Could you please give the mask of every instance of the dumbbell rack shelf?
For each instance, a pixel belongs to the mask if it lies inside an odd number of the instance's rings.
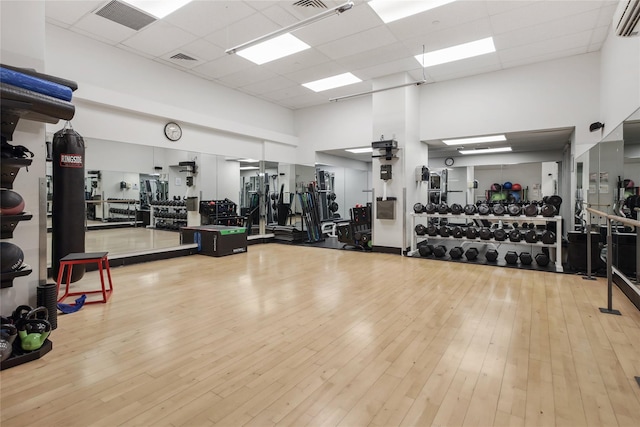
[[[556,222],[556,230],[562,230],[562,216],[546,217],[539,215],[531,217],[523,215],[515,216],[506,215],[500,216],[491,214],[487,215],[473,214],[475,215],[457,214],[442,214],[436,213],[432,214],[422,213],[419,214],[411,213],[411,246],[407,256],[416,256],[418,252],[417,248],[418,238],[424,239],[451,240],[472,242],[477,244],[510,245],[525,245],[531,247],[546,247],[555,249],[555,267],[557,272],[563,272],[562,261],[562,236],[560,232],[556,232],[556,242],[552,244],[546,244],[541,242],[531,243],[525,241],[513,242],[508,239],[502,240],[497,240],[493,238],[485,240],[479,238],[471,239],[464,237],[459,238],[451,236],[446,237],[438,236],[418,236],[415,232],[416,221],[422,218],[426,219],[433,218],[467,220],[484,220],[492,222],[504,221],[507,222],[516,222],[520,221],[545,223],[550,222]]]

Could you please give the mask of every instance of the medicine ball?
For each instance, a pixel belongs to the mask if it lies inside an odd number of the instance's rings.
[[[445,203],[440,203],[437,208],[438,213],[441,214],[447,214],[449,210],[449,208],[447,204]]]
[[[544,244],[549,244],[549,245],[557,243],[556,242],[556,236],[554,232],[549,230],[545,230],[542,234],[542,235],[541,239]]]
[[[518,183],[514,183],[511,188],[514,191],[518,191],[522,190],[522,186]]]
[[[507,195],[504,193],[500,192],[496,192],[491,195],[491,201],[497,202],[498,201],[503,201],[507,199]]]
[[[490,209],[489,205],[485,203],[481,203],[478,207],[477,210],[480,215],[487,215],[490,213]]]
[[[624,179],[623,182],[625,188],[628,189],[633,189],[635,186],[635,184],[633,180],[629,179]]]
[[[501,216],[505,214],[506,210],[504,206],[501,204],[497,203],[493,205],[491,210],[494,215]]]
[[[510,192],[508,198],[507,198],[510,202],[515,203],[516,203],[520,202],[521,198],[519,193],[515,192]]]
[[[421,202],[420,204],[419,202],[415,204],[414,203],[413,209],[415,213],[421,213],[424,211],[424,207]]]
[[[495,240],[499,241],[503,241],[506,240],[507,236],[506,230],[499,228],[495,230],[494,229],[493,235]]]
[[[521,206],[516,204],[509,204],[507,208],[508,213],[512,216],[519,216],[521,213]]]
[[[437,208],[436,204],[430,202],[425,205],[424,210],[426,213],[431,214],[435,213]]]
[[[512,189],[512,183],[508,181],[503,184],[503,188],[506,190],[508,190]]]
[[[470,239],[476,239],[478,234],[476,228],[472,226],[467,227],[467,228],[465,233],[467,238]]]
[[[498,192],[501,191],[502,187],[501,185],[497,183],[493,183],[490,188],[491,192],[492,191]]]
[[[490,240],[493,234],[491,230],[489,228],[485,227],[484,227],[480,229],[478,234],[482,240]]]
[[[14,244],[9,242],[2,241],[0,244],[0,272],[5,273],[9,272],[13,272],[19,270],[23,263],[24,259],[24,254],[21,248]]]
[[[526,206],[525,205],[524,211],[525,215],[529,217],[537,216],[538,214],[538,207],[536,204],[532,203],[531,203]]]
[[[555,216],[557,212],[557,208],[552,204],[547,203],[541,208],[540,213],[545,217],[551,217]]]
[[[472,204],[467,204],[464,209],[464,213],[467,215],[473,215],[477,212],[477,208],[476,205]]]
[[[21,195],[14,191],[6,189],[2,189],[0,193],[0,214],[7,215],[16,215],[22,213],[24,210],[25,203]]]
[[[527,243],[536,243],[538,237],[536,231],[532,229],[529,229],[525,234],[525,239]]]
[[[509,240],[513,242],[518,242],[521,240],[522,236],[522,235],[519,229],[514,229],[509,232]]]
[[[451,206],[451,213],[454,214],[458,215],[462,213],[463,212],[463,208],[460,204],[456,203],[453,203]]]

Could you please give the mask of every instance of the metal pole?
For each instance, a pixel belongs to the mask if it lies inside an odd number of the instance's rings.
[[[595,278],[591,276],[592,270],[592,243],[591,238],[592,240],[591,233],[591,213],[587,211],[587,219],[588,217],[587,224],[587,277],[583,276],[583,279],[588,280],[595,280]]]
[[[612,233],[611,220],[608,216],[606,219],[607,223],[607,278],[608,300],[607,308],[599,308],[602,313],[610,314],[621,315],[620,311],[612,309],[612,294],[613,290],[612,267],[612,254],[613,250],[612,239]]]

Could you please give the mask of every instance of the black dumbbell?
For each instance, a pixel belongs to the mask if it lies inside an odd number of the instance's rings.
[[[517,264],[518,260],[518,254],[514,251],[508,251],[504,257],[506,262],[511,265]]]
[[[471,247],[465,252],[465,256],[467,260],[472,261],[477,259],[479,252],[477,248],[473,247]]]
[[[439,246],[435,246],[433,250],[433,253],[436,257],[441,258],[445,256],[446,254],[446,247],[442,245],[437,245]]]
[[[485,255],[487,261],[492,262],[496,262],[497,259],[499,254],[497,250],[495,249],[488,249]]]
[[[462,256],[464,252],[462,248],[458,246],[456,246],[449,251],[449,253],[452,259],[460,259]]]
[[[424,257],[428,257],[432,255],[433,253],[433,245],[427,244],[423,244],[418,247],[418,249],[420,256]]]
[[[540,266],[547,266],[549,263],[549,258],[545,253],[539,252],[541,253],[536,254],[535,259],[536,263]]]
[[[528,252],[521,252],[519,255],[519,257],[521,264],[526,265],[531,265],[533,261],[533,259],[530,253]]]

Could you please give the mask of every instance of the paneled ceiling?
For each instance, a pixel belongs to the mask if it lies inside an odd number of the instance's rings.
[[[322,7],[296,5],[295,3],[323,4],[330,8],[347,2],[330,0],[298,2],[294,0],[281,1],[253,0],[242,1],[196,0],[164,18],[135,30],[96,14],[110,1],[65,1],[47,0],[46,17],[48,22],[166,65],[288,108],[296,109],[327,103],[332,98],[372,90],[372,79],[405,71],[417,80],[426,79],[428,83],[437,82],[564,57],[598,51],[604,41],[618,2],[609,0],[551,0],[521,1],[461,0],[385,25],[365,0],[356,0],[352,9],[297,30],[294,35],[311,46],[308,50],[259,66],[239,56],[226,54],[224,50],[325,11]],[[422,53],[484,38],[493,36],[497,52],[424,69],[412,56]],[[364,81],[317,94],[300,84],[349,71]]]

